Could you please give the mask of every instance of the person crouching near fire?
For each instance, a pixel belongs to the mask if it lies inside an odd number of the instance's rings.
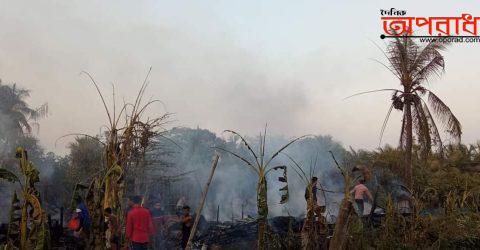
[[[371,202],[373,202],[373,198],[372,195],[369,190],[365,185],[365,180],[361,179],[357,185],[355,186],[351,192],[354,196],[355,202],[357,206],[358,210],[358,215],[363,217],[364,213],[364,201],[366,198]]]

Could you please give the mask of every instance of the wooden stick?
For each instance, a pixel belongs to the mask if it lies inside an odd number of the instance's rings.
[[[219,158],[219,157],[218,153],[214,158],[210,175],[207,183],[203,192],[201,201],[199,207],[197,208],[195,220],[190,233],[186,249],[192,249],[192,244],[193,238],[196,232],[196,229],[198,225],[202,210],[205,202],[209,187],[216,169]]]
[[[242,204],[241,217],[242,221],[244,218],[244,204]]]

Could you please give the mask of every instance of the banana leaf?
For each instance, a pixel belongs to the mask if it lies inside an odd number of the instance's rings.
[[[282,176],[277,179],[281,182],[286,183],[286,185],[278,190],[281,192],[282,192],[280,203],[280,204],[284,204],[288,202],[289,198],[288,182],[287,175],[287,167],[285,166],[276,166],[278,167],[274,167],[273,170],[283,170],[283,176]]]
[[[0,168],[0,179],[4,179],[8,181],[13,183],[18,182],[19,182],[19,179],[15,174],[8,170],[4,168]]]

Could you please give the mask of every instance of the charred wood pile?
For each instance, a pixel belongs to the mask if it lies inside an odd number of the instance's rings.
[[[256,247],[256,243],[258,230],[258,225],[256,220],[252,218],[231,222],[226,222],[220,223],[212,222],[208,224],[208,227],[201,231],[195,239],[194,245],[199,248],[206,245],[208,249],[238,249],[242,248],[253,249]],[[290,240],[290,245],[299,244],[299,235],[303,224],[303,220],[304,219],[286,216],[272,217],[268,221],[268,230],[270,238],[269,243],[277,246],[276,249],[281,249],[286,248]]]

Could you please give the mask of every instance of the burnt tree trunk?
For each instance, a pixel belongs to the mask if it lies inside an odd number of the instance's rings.
[[[317,226],[318,226],[315,220],[315,203],[313,195],[313,186],[311,182],[307,187],[308,196],[307,203],[307,209],[306,218],[301,232],[302,238],[302,249],[306,250],[310,250],[318,248],[319,243],[320,244],[318,235]]]
[[[267,222],[268,214],[267,191],[267,183],[266,178],[262,173],[259,178],[259,181],[257,189],[257,197],[258,219],[257,218],[258,225],[258,242],[257,244],[258,250],[263,250],[267,248],[266,245],[268,225],[268,220]]]
[[[350,216],[354,210],[351,201],[348,197],[344,197],[341,203],[337,220],[336,220],[334,232],[332,239],[329,246],[329,250],[335,250],[346,249],[346,245],[348,233],[348,227]]]

